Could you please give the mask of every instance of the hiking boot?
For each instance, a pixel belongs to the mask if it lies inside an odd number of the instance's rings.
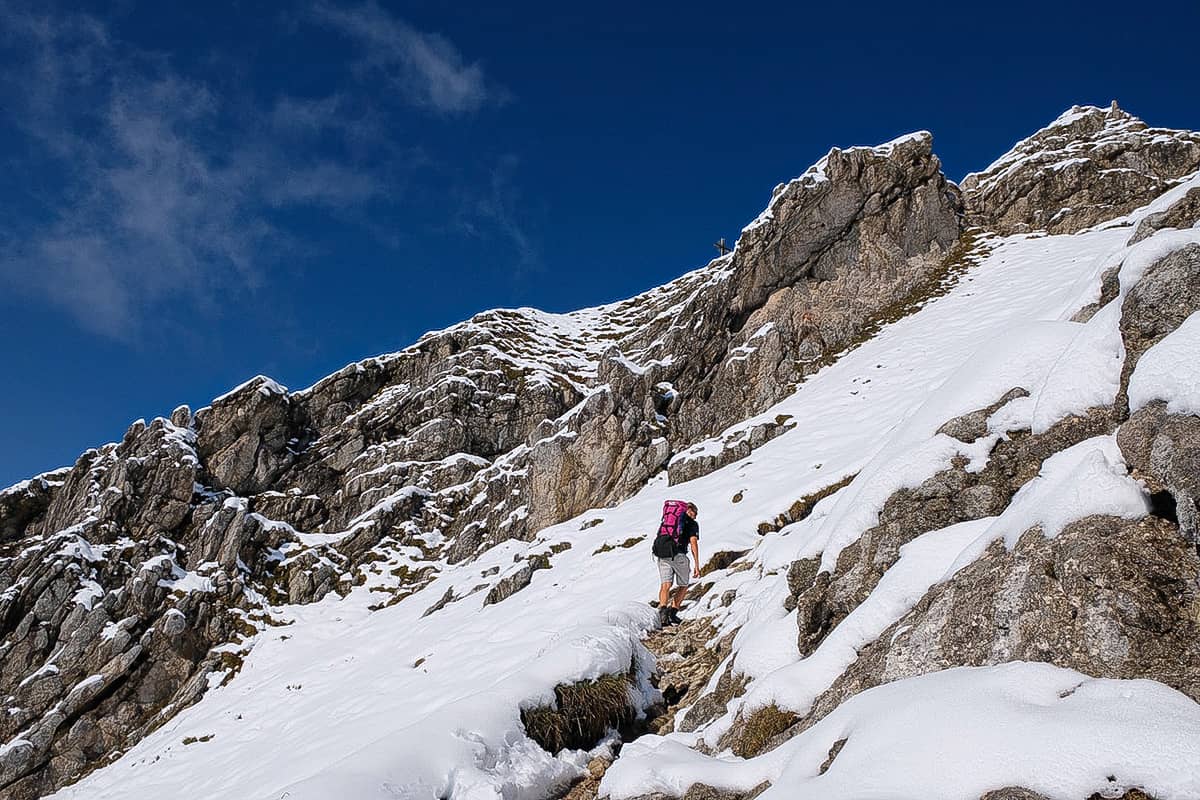
[[[660,624],[660,627],[666,627],[672,623],[670,612],[670,607],[660,607],[658,610],[658,616]]]
[[[679,612],[677,608],[668,606],[666,610],[669,622],[672,625],[680,623]]]

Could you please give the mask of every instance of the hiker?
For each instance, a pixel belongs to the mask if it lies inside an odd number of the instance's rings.
[[[698,509],[694,502],[668,501],[664,503],[662,522],[652,548],[660,575],[659,610],[660,619],[663,625],[678,623],[678,613],[686,593],[690,578],[700,576],[698,547],[699,527],[696,521]],[[688,553],[689,549],[694,563],[689,564]],[[677,586],[672,593],[672,583]]]

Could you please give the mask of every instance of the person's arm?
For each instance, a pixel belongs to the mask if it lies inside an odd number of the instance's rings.
[[[698,537],[691,537],[690,542],[690,548],[693,560],[693,578],[700,578],[700,569],[698,547]]]

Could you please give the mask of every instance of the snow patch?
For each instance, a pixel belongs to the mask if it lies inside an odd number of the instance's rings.
[[[1166,400],[1168,413],[1184,415],[1200,415],[1200,312],[1194,312],[1181,325],[1145,352],[1138,361],[1129,382],[1129,398],[1131,410],[1135,411],[1156,400]]]

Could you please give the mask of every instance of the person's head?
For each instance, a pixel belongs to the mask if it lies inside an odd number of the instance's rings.
[[[692,502],[687,502],[687,515],[693,519],[697,517],[698,513],[698,509],[696,505]]]

